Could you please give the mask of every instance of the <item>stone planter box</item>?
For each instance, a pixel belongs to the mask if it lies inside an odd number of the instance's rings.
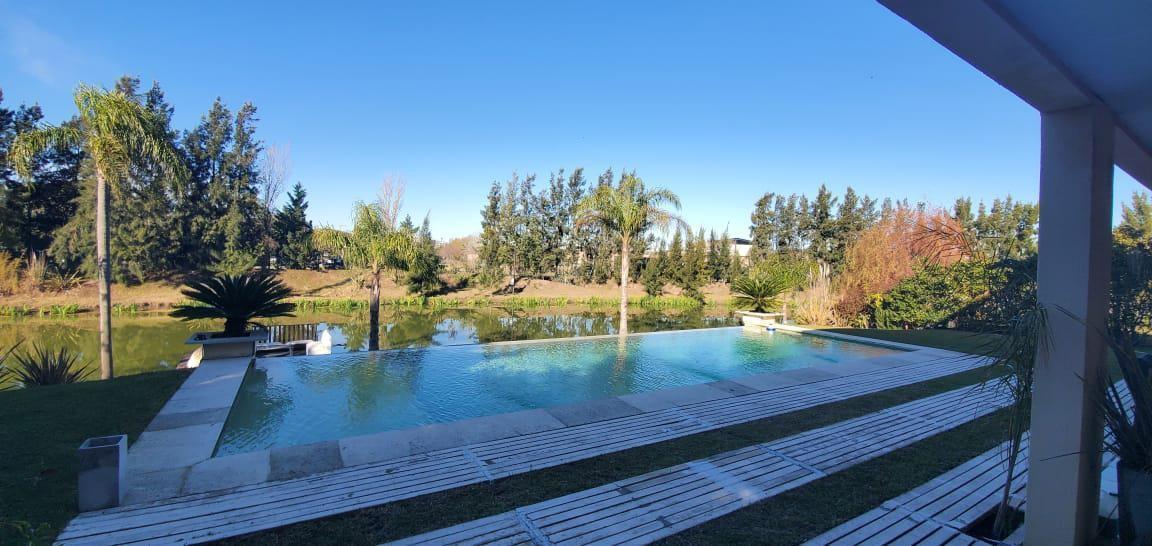
[[[742,324],[745,328],[756,329],[774,329],[776,325],[783,322],[785,318],[784,313],[762,313],[747,311],[739,311],[738,313],[741,317]]]
[[[120,506],[126,489],[127,435],[114,436],[91,438],[84,441],[78,449],[78,507],[81,512],[105,509]]]
[[[1117,468],[1118,472],[1120,538],[1124,544],[1147,544],[1152,542],[1152,474],[1120,463]]]
[[[261,331],[255,331],[244,336],[234,337],[220,337],[220,333],[199,332],[192,335],[185,343],[192,345],[200,345],[200,362],[220,359],[254,357],[255,353],[256,343],[265,341],[268,336],[267,332]]]

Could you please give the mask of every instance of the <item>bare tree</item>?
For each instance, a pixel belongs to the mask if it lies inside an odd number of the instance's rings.
[[[386,224],[394,229],[398,224],[400,211],[402,207],[406,184],[406,181],[401,177],[392,175],[388,175],[382,181],[380,190],[378,194],[377,205]]]
[[[283,191],[291,172],[291,160],[290,145],[270,145],[265,149],[260,168],[261,172],[259,189],[264,208],[272,213],[277,200]]]

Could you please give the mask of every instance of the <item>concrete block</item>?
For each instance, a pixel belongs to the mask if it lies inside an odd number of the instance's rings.
[[[104,509],[119,506],[123,501],[126,490],[127,452],[127,435],[90,438],[84,441],[78,449],[78,507],[81,512]]]
[[[656,411],[673,407],[708,401],[733,396],[728,392],[704,384],[700,384],[661,390],[623,395],[619,399],[644,411]]]
[[[535,409],[446,423],[430,425],[414,429],[415,435],[411,442],[411,453],[416,454],[505,438],[565,427],[563,423],[543,409]]]
[[[546,408],[548,413],[567,426],[575,426],[593,422],[608,420],[634,415],[642,413],[639,409],[615,397],[573,404]]]
[[[191,467],[184,481],[182,494],[192,494],[229,489],[245,485],[262,483],[268,480],[271,472],[271,451],[262,450],[221,457],[211,458]]]
[[[408,429],[345,438],[338,440],[341,458],[345,467],[382,462],[407,456],[411,454],[411,441],[416,438],[416,431]]]
[[[286,480],[339,469],[343,467],[338,441],[328,441],[317,443],[286,447],[272,450],[270,456],[270,470],[268,479],[272,481]]]

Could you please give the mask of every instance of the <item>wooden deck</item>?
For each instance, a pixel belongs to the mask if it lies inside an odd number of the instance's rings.
[[[1008,398],[989,389],[976,389],[969,387],[919,400],[790,437],[729,452],[521,508],[514,511],[394,542],[396,546],[455,544],[642,544],[663,538],[854,465],[882,455],[957,426],[1008,404]]]
[[[197,543],[264,530],[490,480],[785,413],[957,373],[984,365],[979,359],[954,357],[767,390],[747,395],[685,405],[647,413],[417,455],[290,480],[267,483],[81,514],[58,536],[60,544]],[[789,457],[828,457],[816,462],[833,469],[837,460],[850,461],[867,452],[854,445],[828,436],[818,452],[806,444]],[[875,419],[921,424],[934,431],[933,412],[950,414],[952,419],[965,419],[948,408],[924,408],[925,415],[913,419],[891,412],[878,413]]]
[[[842,524],[807,542],[805,546],[840,546],[866,543],[871,545],[956,544],[988,544],[963,533],[976,521],[992,513],[1000,503],[1007,474],[1007,444],[1002,444],[918,487],[886,502],[881,506]],[[1014,470],[1010,502],[1017,511],[1026,509],[1026,491],[1029,463],[1029,443],[1026,435]],[[1102,466],[1107,467],[1115,458],[1105,451]],[[1130,401],[1126,388],[1120,384],[1121,395]]]

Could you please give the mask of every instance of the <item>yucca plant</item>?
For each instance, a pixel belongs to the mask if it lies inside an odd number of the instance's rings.
[[[38,347],[27,353],[15,353],[9,357],[14,363],[7,371],[13,382],[24,387],[43,386],[75,383],[85,379],[95,371],[88,367],[86,363],[81,362],[79,354],[72,352],[65,348],[61,348],[55,352]]]
[[[795,282],[790,276],[786,275],[760,271],[755,271],[733,281],[731,287],[733,305],[738,308],[760,313],[779,308],[782,303],[782,294],[795,287]]]
[[[294,305],[286,300],[293,292],[277,277],[263,273],[244,273],[237,275],[221,275],[204,280],[190,282],[180,293],[194,303],[177,305],[169,315],[187,321],[206,319],[223,319],[224,323],[223,337],[239,337],[245,335],[249,325],[256,324],[252,319],[293,316]]]

